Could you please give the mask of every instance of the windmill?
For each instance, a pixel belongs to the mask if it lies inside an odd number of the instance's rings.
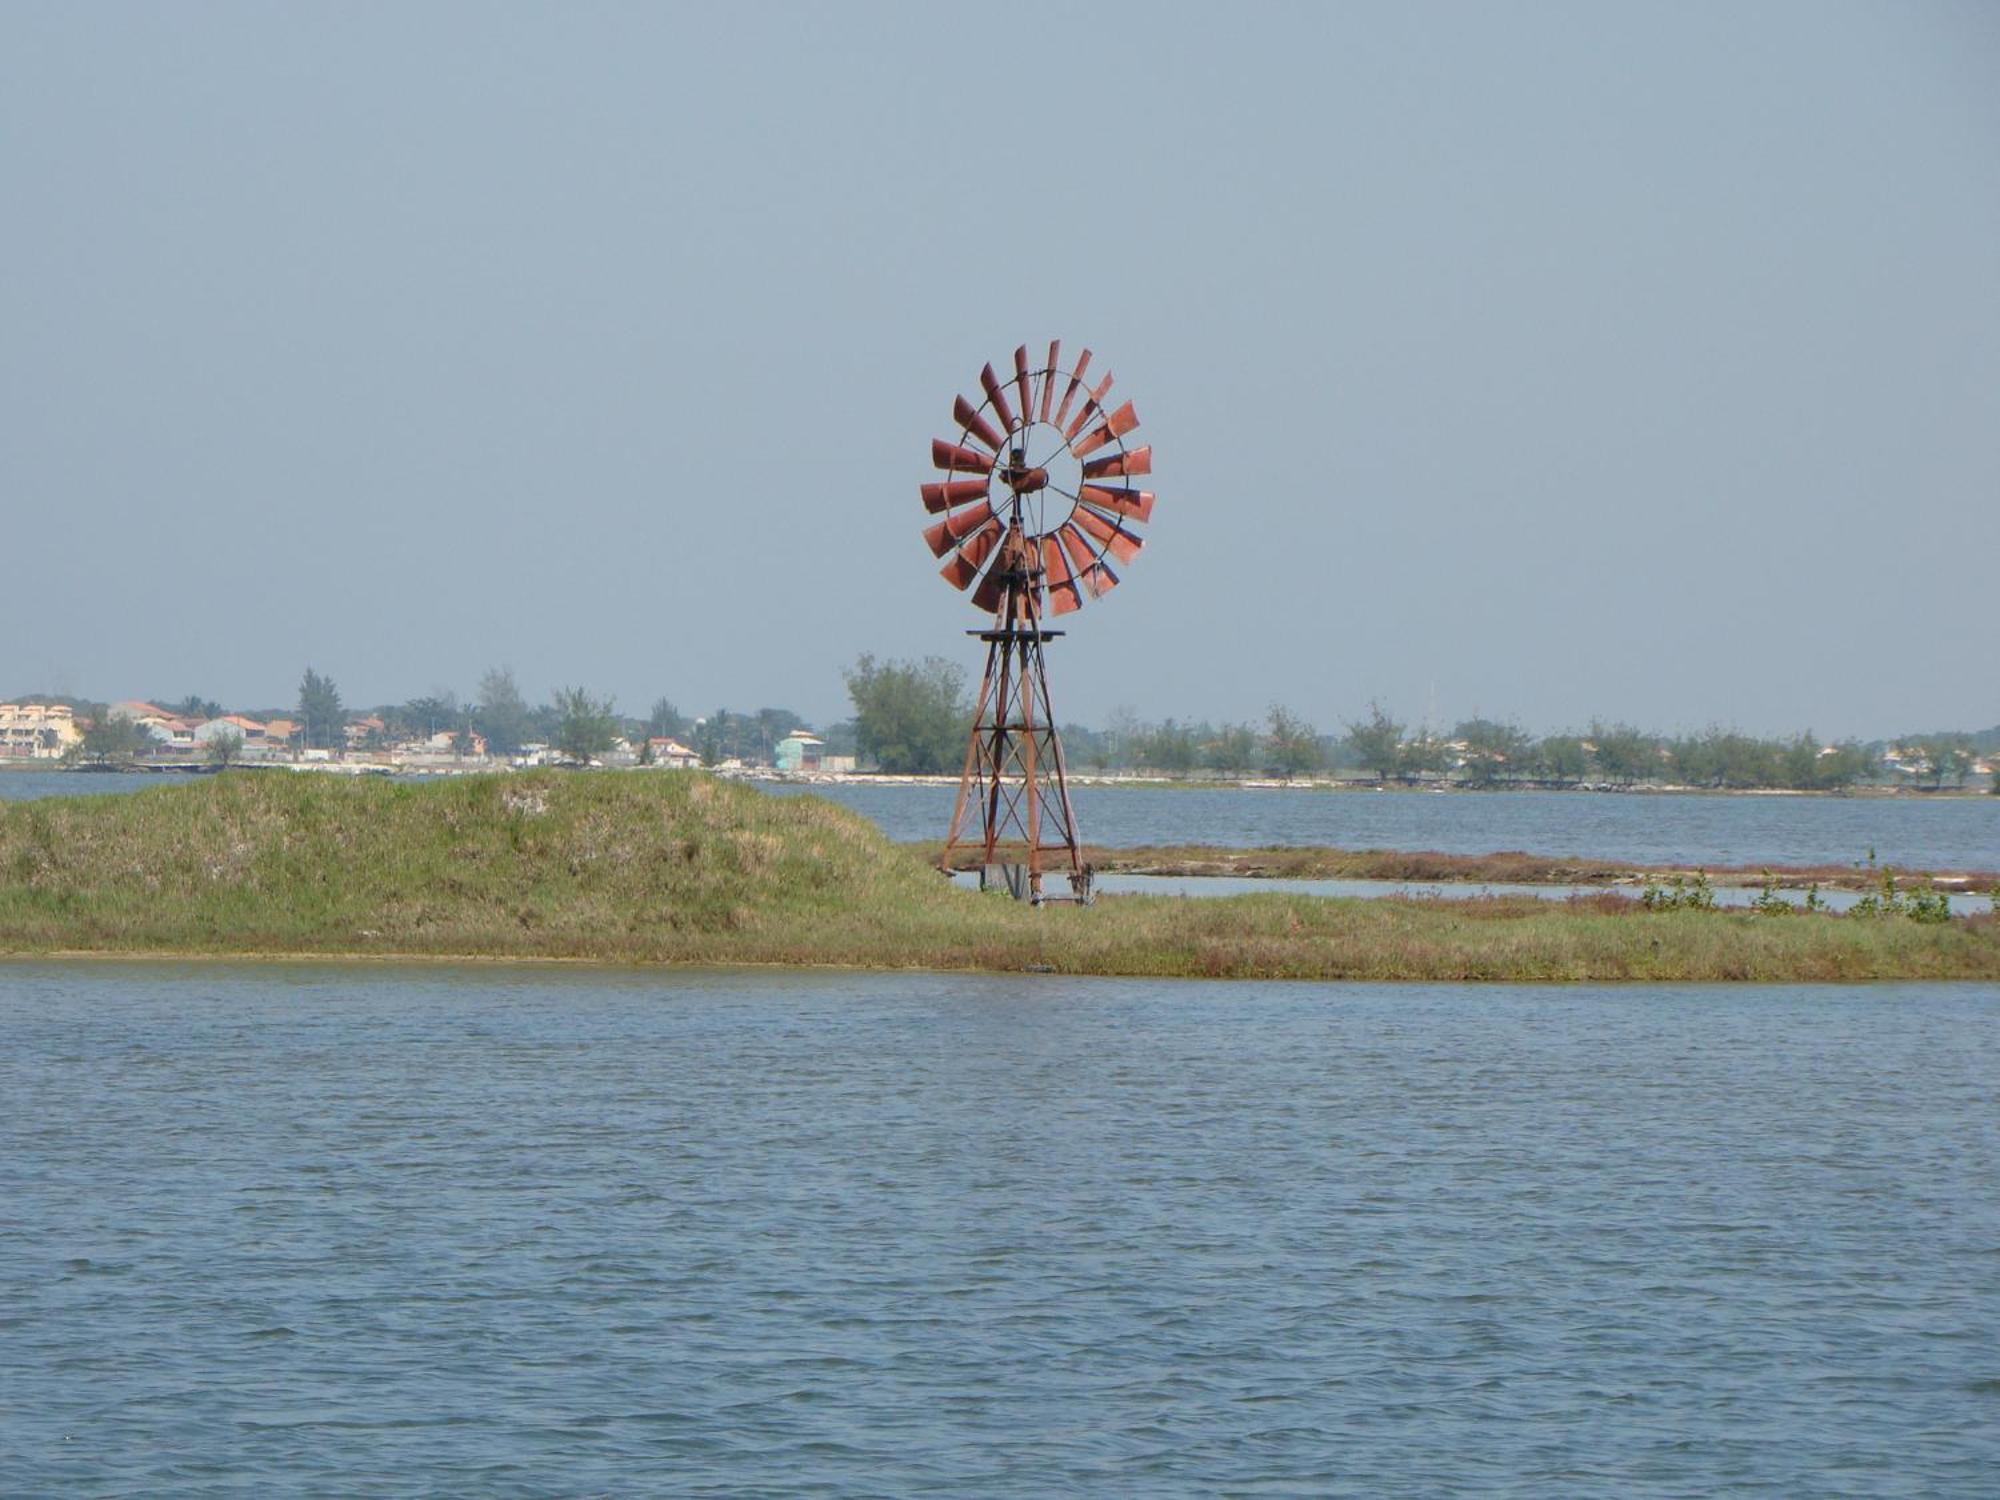
[[[1008,886],[1023,900],[1090,899],[1090,873],[1081,856],[1064,759],[1048,691],[1044,645],[1065,633],[1042,624],[1107,594],[1143,543],[1138,527],[1150,521],[1155,496],[1125,482],[1151,473],[1151,448],[1125,442],[1139,424],[1131,401],[1109,410],[1110,375],[1092,382],[1090,350],[1065,367],[1057,340],[1033,369],[1025,345],[1015,350],[1012,376],[1002,379],[989,363],[979,375],[984,401],[954,400],[957,441],[933,441],[932,462],[946,477],[921,486],[925,510],[943,517],[923,532],[934,555],[946,559],[941,575],[993,618],[989,627],[971,632],[989,647],[941,867],[948,870],[958,845],[978,839],[986,872],[1004,855]],[[1046,898],[1041,887],[1045,867],[1067,874],[1070,896]]]

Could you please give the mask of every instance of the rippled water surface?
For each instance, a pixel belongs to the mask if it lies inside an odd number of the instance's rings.
[[[1518,850],[1559,858],[1571,856],[1661,865],[1856,864],[1871,854],[1900,868],[2000,870],[2000,797],[1820,797],[1507,791],[1481,794],[1394,790],[1262,789],[1085,785],[1072,794],[1083,839],[1112,847],[1187,843],[1247,847],[1292,845],[1439,851],[1463,855]],[[807,788],[866,814],[897,840],[942,840],[949,825],[955,788],[935,785],[847,783]]]
[[[11,1494],[1620,1494],[1991,1494],[2000,1468],[2000,994],[1989,987],[1515,989],[748,973],[85,964],[0,966],[0,1492]]]

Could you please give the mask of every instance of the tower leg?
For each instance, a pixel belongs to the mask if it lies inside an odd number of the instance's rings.
[[[1044,644],[1049,635],[1032,617],[1027,623],[979,632],[989,649],[941,867],[948,869],[959,844],[971,841],[970,810],[979,809],[978,841],[984,864],[1017,863],[1025,867],[1018,893],[1038,904],[1045,899],[1043,876],[1054,871],[1066,877],[1071,892],[1064,899],[1089,901],[1089,873],[1083,863],[1060,740],[1048,694]]]

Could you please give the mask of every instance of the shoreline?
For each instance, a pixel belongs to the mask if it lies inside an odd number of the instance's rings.
[[[1282,973],[1206,973],[1073,969],[1044,965],[994,965],[735,959],[635,959],[575,955],[421,952],[65,949],[41,951],[0,949],[0,978],[11,967],[113,964],[304,968],[312,967],[602,970],[636,976],[657,973],[814,973],[1004,977],[1031,979],[1143,979],[1150,982],[1305,983],[1398,987],[1445,984],[1492,988],[1566,988],[1584,985],[1623,988],[1674,986],[1724,989],[1747,983],[1817,989],[1835,985],[1988,985],[2000,978],[2000,971],[1938,974],[1890,973],[1852,975],[1755,976],[1654,974],[1468,975],[1405,975]]]
[[[1445,780],[1389,783],[1335,775],[1290,778],[1214,776],[1178,777],[1125,772],[1070,772],[1066,778],[1071,786],[1101,789],[1404,793],[1480,796],[1519,793],[1689,797],[1880,800],[1982,800],[1994,794],[1988,788],[1968,786],[1930,788],[1889,785],[1856,786],[1835,790],[1770,787],[1706,787],[1672,783],[1546,782],[1499,782],[1483,786]],[[441,764],[407,764],[359,759],[316,761],[237,761],[228,771],[290,771],[302,774],[423,779],[558,772],[676,774],[657,766],[520,766],[476,761]],[[726,781],[794,786],[922,786],[956,788],[961,778],[954,774],[902,774],[867,772],[779,772],[762,767],[709,769],[709,774]],[[45,761],[0,759],[0,776],[12,772],[71,775],[200,776],[218,774],[226,768],[185,763],[119,766],[67,766]]]

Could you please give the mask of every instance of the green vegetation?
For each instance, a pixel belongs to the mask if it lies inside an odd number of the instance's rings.
[[[100,707],[67,758],[85,763],[104,766],[129,764],[150,740],[145,730],[129,719],[111,715]]]
[[[1378,780],[1384,782],[1401,772],[1404,725],[1389,718],[1378,703],[1370,702],[1366,720],[1348,724],[1346,744],[1354,762],[1362,768],[1375,774]]]
[[[1714,911],[1716,907],[1713,887],[1705,872],[1699,871],[1692,876],[1672,875],[1664,885],[1651,881],[1643,888],[1640,897],[1641,904],[1650,911]],[[1767,893],[1774,899],[1778,899],[1774,889]]]
[[[1094,908],[1033,908],[951,886],[857,815],[814,798],[777,798],[701,776],[526,774],[416,785],[261,771],[115,797],[49,799],[0,807],[0,952],[378,955],[1036,970],[1100,974],[1403,979],[1610,980],[2000,978],[2000,917],[1927,924],[1834,918],[1773,922],[1749,912],[1683,910],[1654,913],[1613,894],[1575,900],[1341,901],[1278,895],[1206,900],[1104,897]]]
[[[1917,922],[1933,924],[1947,922],[1951,917],[1947,894],[1931,889],[1905,891],[1898,888],[1893,870],[1883,868],[1879,890],[1864,896],[1851,907],[1850,915],[1862,919],[1905,917]]]
[[[864,654],[846,674],[846,685],[854,707],[858,750],[882,771],[894,774],[933,774],[959,770],[965,754],[971,710],[967,702],[964,672],[956,665],[935,655],[916,662],[879,662]]]
[[[333,748],[343,745],[346,714],[334,680],[308,665],[301,682],[296,713],[304,746],[315,748]]]
[[[1312,725],[1283,705],[1273,704],[1267,714],[1266,743],[1271,767],[1286,777],[1307,774],[1324,766],[1325,755],[1317,733]]]
[[[490,668],[481,678],[472,717],[474,726],[486,738],[490,754],[512,756],[533,737],[532,713],[518,687],[511,667]]]
[[[608,697],[599,700],[581,686],[560,689],[555,693],[554,706],[558,719],[554,743],[556,748],[574,764],[584,765],[608,752],[619,736],[614,701]]]

